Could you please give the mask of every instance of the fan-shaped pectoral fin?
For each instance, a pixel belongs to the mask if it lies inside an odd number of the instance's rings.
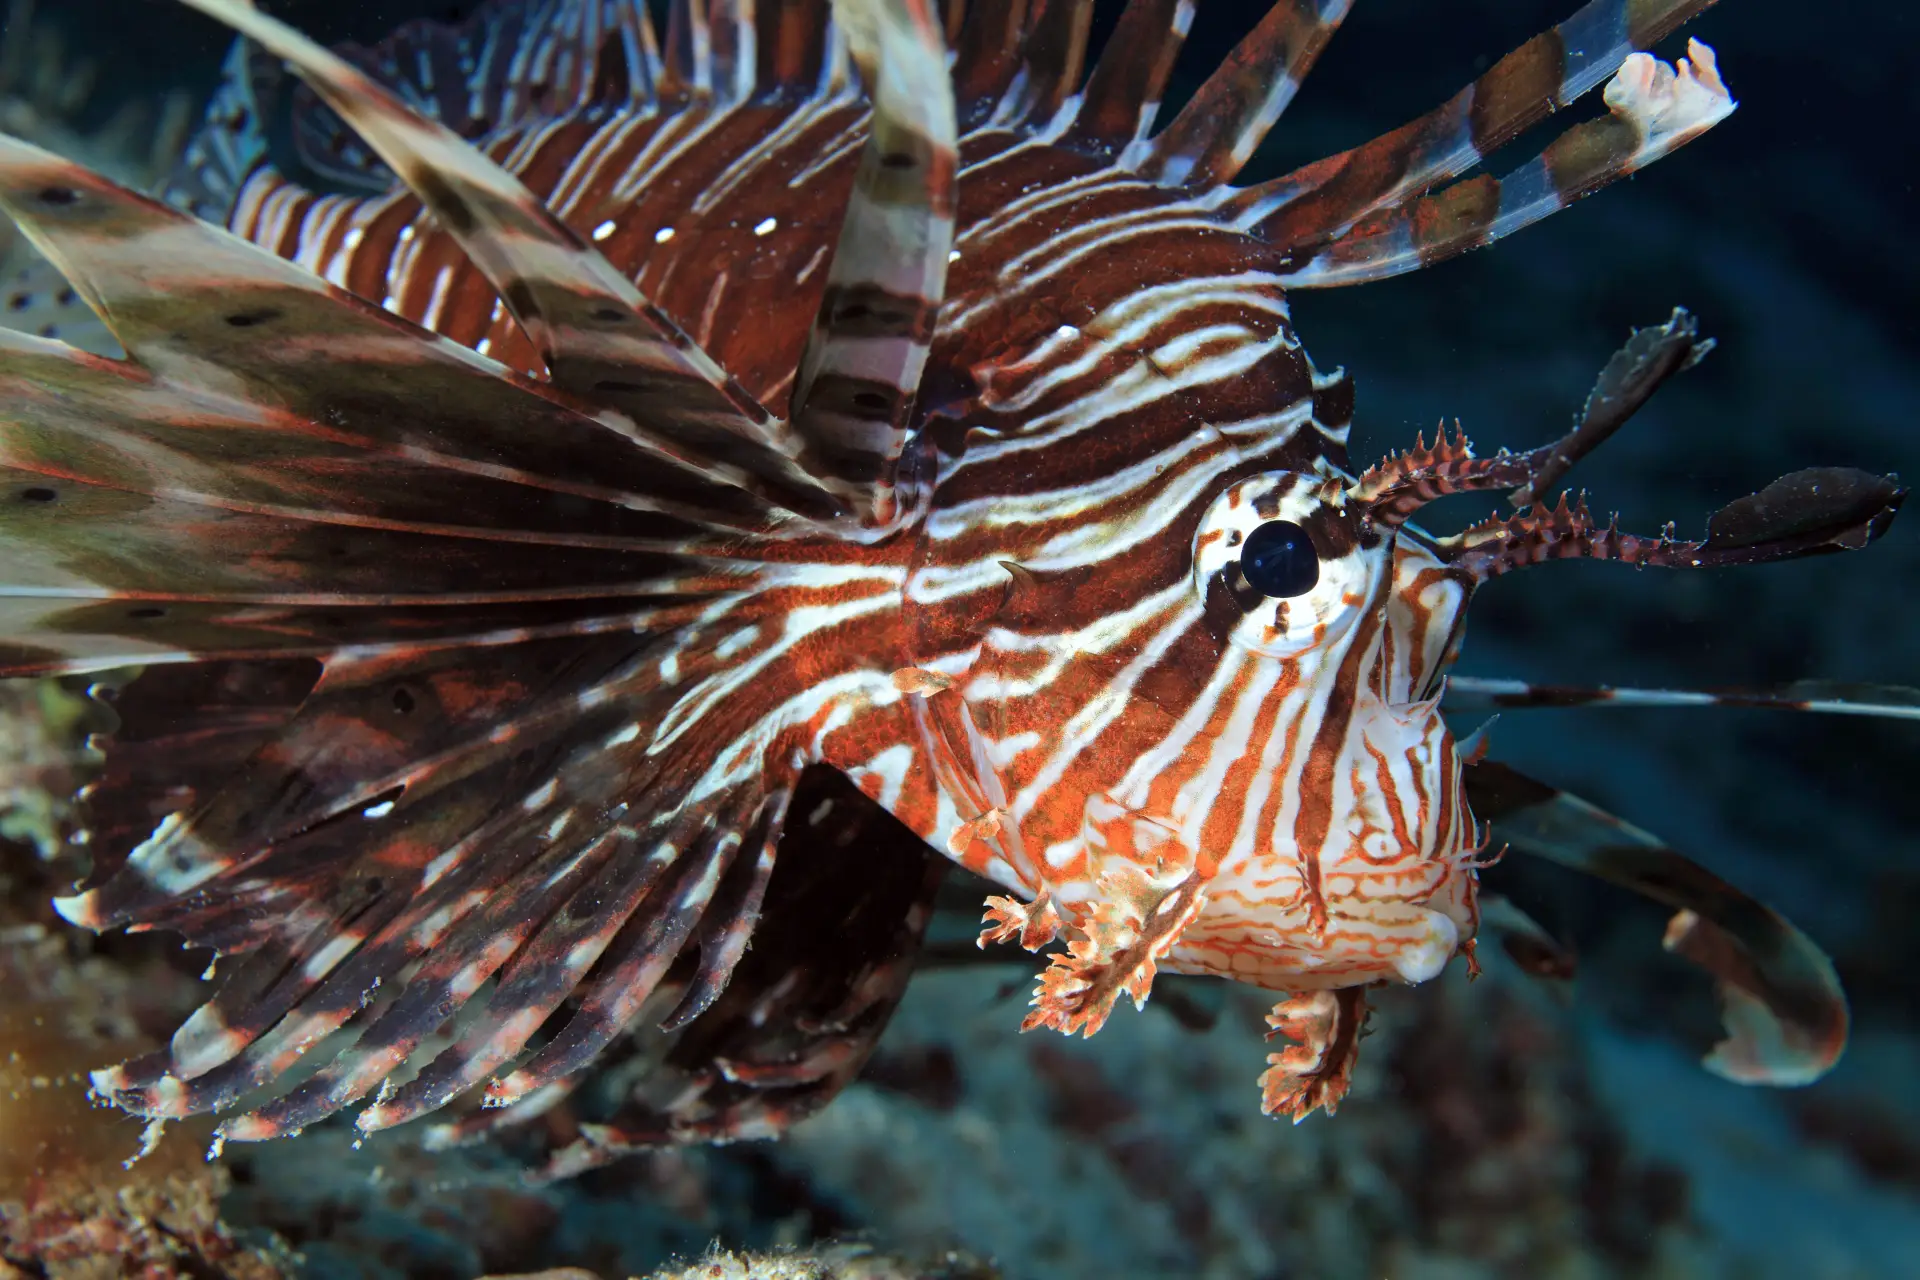
[[[1021,1030],[1050,1027],[1065,1034],[1091,1035],[1098,1031],[1122,993],[1132,998],[1137,1009],[1144,1007],[1160,962],[1171,952],[1185,928],[1198,916],[1205,904],[1204,879],[1196,870],[1169,887],[1135,868],[1121,867],[1100,876],[1100,897],[1086,905],[1066,931],[1068,951],[1055,957],[1042,975]]]
[[[1203,909],[1213,868],[1184,845],[1171,825],[1127,808],[1104,794],[1090,799],[1083,828],[1084,854],[1064,869],[1068,877],[1043,890],[1024,911],[1001,899],[992,903],[984,939],[1009,936],[1019,926],[1030,949],[1049,941],[1056,929],[1067,939],[1067,952],[1056,954],[1041,977],[1022,1030],[1048,1026],[1067,1034],[1097,1032],[1123,992],[1140,1008],[1144,1007],[1159,965]]]
[[[1641,830],[1585,802],[1491,761],[1467,769],[1467,791],[1476,814],[1491,822],[1495,838],[1514,848],[1622,886],[1673,909],[1663,945],[1711,973],[1721,999],[1726,1036],[1703,1061],[1713,1073],[1742,1083],[1787,1086],[1811,1083],[1829,1071],[1844,1050],[1849,1028],[1849,1009],[1831,962],[1813,942],[1785,918]]]
[[[859,1074],[908,986],[939,883],[950,864],[835,769],[807,770],[796,787],[751,946],[713,1006],[663,1037],[623,1037],[606,1051],[614,1066],[600,1077],[630,1080],[603,1126],[583,1127],[569,1146],[549,1150],[545,1176],[566,1176],[644,1147],[776,1136],[825,1105]],[[514,1120],[516,1111],[547,1106],[549,1095],[542,1093],[506,1109],[490,1109],[460,1118],[433,1136],[444,1143],[474,1137]]]

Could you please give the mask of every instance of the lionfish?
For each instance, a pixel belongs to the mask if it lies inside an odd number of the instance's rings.
[[[1730,1033],[1708,1064],[1735,1079],[1790,1084],[1819,1076],[1841,1053],[1848,1013],[1829,962],[1788,922],[1627,824],[1490,760],[1442,719],[1450,700],[1555,701],[1557,692],[1448,682],[1469,597],[1491,577],[1570,557],[1687,570],[1861,547],[1885,530],[1904,493],[1892,479],[1837,467],[1796,473],[1717,512],[1700,540],[1628,534],[1550,488],[1704,346],[1687,315],[1636,335],[1606,369],[1572,432],[1539,449],[1477,457],[1456,432],[1357,470],[1347,460],[1352,380],[1315,368],[1290,325],[1287,290],[1344,286],[1421,268],[1526,226],[1701,134],[1734,108],[1704,44],[1672,66],[1644,53],[1712,0],[1594,0],[1404,128],[1264,183],[1233,185],[1345,15],[1349,0],[1278,0],[1169,122],[1159,112],[1194,0],[1130,0],[1088,72],[1091,0],[674,0],[659,31],[640,0],[494,0],[462,25],[411,23],[377,46],[329,52],[241,0],[186,0],[245,37],[168,200],[151,200],[19,140],[0,140],[0,202],[112,332],[124,359],[11,332],[0,335],[4,674],[105,672],[119,727],[83,800],[93,877],[58,910],[86,928],[170,929],[232,961],[224,983],[158,1053],[95,1074],[99,1095],[155,1120],[248,1106],[218,1126],[224,1141],[284,1136],[361,1101],[360,1131],[394,1126],[481,1091],[441,1141],[552,1107],[616,1044],[654,1059],[611,1124],[587,1128],[575,1165],[643,1144],[777,1134],[854,1076],[899,998],[941,873],[951,861],[997,884],[981,938],[1049,952],[1024,1027],[1093,1034],[1123,996],[1143,1005],[1158,971],[1221,976],[1277,992],[1262,1108],[1298,1119],[1343,1097],[1372,984],[1422,982],[1474,949],[1478,872],[1502,844],[1630,885],[1674,910],[1666,943],[1718,979]],[[1602,85],[1606,109],[1503,177],[1462,175],[1546,115]],[[1444,537],[1411,519],[1440,495],[1505,492],[1514,509]],[[265,102],[284,64],[294,163],[275,160]]]

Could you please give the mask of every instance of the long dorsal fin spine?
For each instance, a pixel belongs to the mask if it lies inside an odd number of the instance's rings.
[[[1266,15],[1214,71],[1166,129],[1146,143],[1135,165],[1142,174],[1168,185],[1211,188],[1231,180],[1238,173],[1291,102],[1300,85],[1350,8],[1352,0],[1276,0]]]
[[[1591,0],[1564,22],[1518,47],[1440,107],[1371,141],[1238,192],[1227,206],[1239,223],[1282,248],[1329,240],[1345,233],[1369,213],[1413,199],[1461,175],[1528,128],[1605,82],[1631,54],[1645,49],[1709,7],[1716,0]]]
[[[461,244],[546,361],[557,385],[592,396],[674,435],[702,456],[727,460],[755,475],[773,496],[803,515],[835,515],[838,503],[793,462],[784,427],[606,258],[552,214],[517,178],[440,124],[419,115],[385,87],[283,23],[233,0],[181,0],[237,29],[284,59],[371,145]]]
[[[793,430],[802,443],[801,464],[829,481],[869,525],[885,526],[899,513],[895,476],[944,289],[953,238],[958,160],[955,110],[940,32],[928,0],[840,0],[835,12],[874,102],[870,131],[829,268],[827,287],[801,359],[793,394]]]
[[[1192,21],[1195,0],[1129,0],[1087,82],[1071,133],[1116,149],[1146,138],[1152,129],[1173,64]]]

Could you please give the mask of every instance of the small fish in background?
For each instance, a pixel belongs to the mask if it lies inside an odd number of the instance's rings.
[[[1667,944],[1717,979],[1729,1034],[1707,1065],[1749,1083],[1805,1083],[1839,1058],[1848,1012],[1830,963],[1793,925],[1640,830],[1489,758],[1486,734],[1456,743],[1443,718],[1470,595],[1494,576],[1571,557],[1688,571],[1862,548],[1886,531],[1906,492],[1890,478],[1840,467],[1797,472],[1716,512],[1701,540],[1628,534],[1551,489],[1707,348],[1684,311],[1629,338],[1567,435],[1532,450],[1478,456],[1456,431],[1361,468],[1347,457],[1352,380],[1314,367],[1292,328],[1285,294],[1418,270],[1518,230],[1701,135],[1734,109],[1706,45],[1670,66],[1643,51],[1708,5],[1595,0],[1408,127],[1263,184],[1231,186],[1346,13],[1346,0],[1282,0],[1164,126],[1159,99],[1193,9],[1185,0],[1133,0],[1089,73],[1086,0],[935,10],[922,0],[672,5],[664,32],[628,0],[496,1],[463,26],[411,23],[379,46],[330,52],[236,0],[187,0],[249,38],[160,203],[26,142],[0,139],[0,202],[113,331],[124,362],[30,335],[0,336],[0,673],[145,672],[101,682],[122,723],[83,802],[94,876],[59,909],[87,928],[171,929],[233,958],[222,987],[159,1053],[95,1074],[101,1095],[155,1121],[227,1109],[222,1140],[279,1138],[361,1102],[366,1133],[483,1097],[433,1140],[465,1139],[553,1107],[616,1047],[649,1060],[621,1114],[560,1158],[567,1172],[641,1145],[773,1135],[823,1104],[857,1072],[899,998],[948,859],[999,884],[979,940],[1054,949],[1024,1026],[1087,1034],[1166,971],[1230,977],[1277,993],[1261,1108],[1296,1120],[1342,1101],[1375,983],[1425,981],[1475,948],[1479,870],[1506,846],[1621,883],[1673,909]],[[305,188],[267,159],[255,96],[264,54],[294,69],[293,149],[339,191]],[[1606,107],[1504,177],[1462,176],[1490,152],[1595,88]],[[1438,497],[1505,494],[1510,508],[1449,537],[1412,520]],[[1910,714],[1905,698],[1856,688],[1823,700],[1755,692],[1808,709]],[[1502,707],[1567,700],[1501,683],[1476,690]]]

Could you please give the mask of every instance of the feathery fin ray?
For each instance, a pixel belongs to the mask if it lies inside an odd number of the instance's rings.
[[[954,232],[957,129],[941,34],[928,0],[837,0],[835,12],[874,101],[870,130],[829,269],[826,292],[798,368],[793,399],[793,429],[803,443],[801,462],[830,481],[868,523],[886,525],[900,511],[894,478],[944,290]]]
[[[1625,887],[1674,910],[1663,945],[1711,973],[1721,998],[1727,1037],[1704,1061],[1714,1073],[1742,1083],[1787,1086],[1808,1084],[1825,1074],[1841,1056],[1849,1030],[1847,1003],[1829,959],[1786,919],[1671,849],[1655,837],[1574,797],[1491,761],[1467,767],[1467,790],[1475,813],[1491,823],[1495,840],[1508,842],[1512,848]]]
[[[283,57],[371,145],[461,244],[546,361],[556,385],[620,408],[703,458],[750,471],[772,497],[803,514],[831,515],[835,507],[786,454],[783,426],[629,280],[546,208],[521,182],[446,127],[422,116],[363,72],[279,21],[234,0],[182,0]]]

